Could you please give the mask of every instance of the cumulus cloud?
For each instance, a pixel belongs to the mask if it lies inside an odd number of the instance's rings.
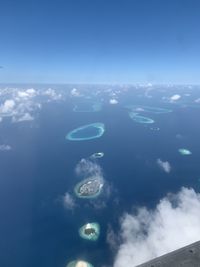
[[[200,194],[195,192],[194,189],[182,188],[180,192],[175,195],[171,194],[161,200],[154,210],[149,210],[146,208],[139,208],[136,214],[125,214],[121,220],[121,226],[120,237],[122,241],[121,245],[119,247],[115,260],[114,267],[133,266],[143,263],[149,260],[199,240],[200,232]]]
[[[173,102],[179,100],[181,97],[181,95],[177,94],[174,95],[170,97],[170,102]]]
[[[6,87],[4,88],[0,88],[0,94],[1,98],[0,107],[0,118],[9,117],[12,122],[16,122],[27,121],[33,120],[35,116],[34,113],[41,109],[43,103],[54,101],[63,100],[64,96],[61,90],[55,90],[51,88],[43,89],[38,89],[30,88],[26,89],[22,88],[14,88]]]
[[[169,162],[167,161],[162,161],[161,159],[157,159],[157,163],[161,169],[167,173],[170,173],[171,169],[171,166]]]
[[[1,145],[0,146],[0,151],[8,151],[12,149],[13,148],[9,145],[3,144]]]
[[[13,96],[13,99],[8,99],[3,102],[0,107],[0,115],[2,118],[5,117],[10,117],[12,122],[15,122],[32,120],[34,119],[32,115],[29,113],[31,113],[39,107],[37,104],[31,101],[27,100],[27,95],[25,92],[19,91],[17,94],[17,96]]]
[[[73,210],[76,206],[76,204],[74,198],[67,192],[66,192],[63,198],[63,202],[66,209]]]
[[[72,95],[70,96],[76,97],[80,96],[80,93],[78,89],[74,88],[73,88],[70,93]]]
[[[118,100],[116,99],[110,99],[109,103],[113,105],[114,104],[118,104]]]
[[[49,101],[52,100],[61,100],[62,98],[62,94],[58,92],[57,93],[54,89],[50,88],[47,88],[49,89],[45,90],[43,94],[49,97]]]
[[[12,113],[13,113],[13,112],[15,105],[16,105],[14,100],[12,99],[7,99],[9,100],[5,100],[5,101],[0,107],[0,112],[2,115],[6,115]]]
[[[20,98],[27,98],[25,99],[30,98],[31,98],[37,95],[37,93],[35,89],[31,88],[29,89],[21,91],[23,90],[19,90],[17,93],[17,96]]]

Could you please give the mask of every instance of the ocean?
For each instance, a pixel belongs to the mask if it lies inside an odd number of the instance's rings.
[[[150,209],[154,209],[161,199],[169,193],[176,193],[184,186],[194,188],[198,193],[200,189],[200,170],[199,165],[200,151],[198,146],[200,133],[200,127],[198,123],[200,109],[187,105],[177,105],[161,102],[158,92],[153,98],[135,97],[133,92],[123,94],[118,104],[114,105],[102,101],[102,109],[97,112],[73,112],[74,100],[67,98],[61,102],[54,101],[45,103],[37,114],[34,121],[14,123],[7,117],[0,123],[1,143],[8,143],[13,148],[9,151],[0,151],[0,250],[0,266],[5,267],[65,267],[70,261],[78,259],[86,260],[96,267],[112,266],[116,251],[111,249],[107,241],[108,230],[112,228],[116,235],[120,235],[120,218],[127,212],[135,212],[138,207],[144,206]],[[97,152],[104,152],[104,157],[94,160],[94,164],[100,166],[105,183],[103,193],[96,199],[78,199],[74,193],[74,187],[82,178],[76,174],[75,168],[82,158],[91,161],[90,155]],[[100,137],[92,140],[78,141],[70,141],[66,139],[67,133],[78,127],[97,122],[105,123],[105,133]],[[138,123],[130,119],[126,104],[145,105],[153,107],[170,108],[172,112],[161,114],[142,112],[141,116],[146,116],[154,119],[155,123],[151,124]],[[78,233],[78,229],[87,222],[98,222],[101,228],[99,241],[93,242],[81,239]],[[63,198],[67,191],[77,204],[70,210],[65,207]],[[157,165],[157,159],[169,162],[172,170],[168,173]],[[193,153],[188,156],[183,156],[178,152],[178,148],[187,148]]]

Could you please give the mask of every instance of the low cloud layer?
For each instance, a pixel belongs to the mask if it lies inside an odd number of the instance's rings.
[[[60,91],[55,90],[51,88],[45,89],[38,89],[30,88],[26,89],[14,88],[9,88],[0,88],[0,94],[1,98],[0,105],[0,121],[6,117],[11,119],[11,122],[33,121],[35,117],[40,110],[43,104],[49,102],[55,101],[57,102],[65,99],[63,95]]]
[[[115,260],[114,267],[136,266],[149,260],[184,246],[199,240],[200,234],[200,194],[195,192],[194,189],[182,188],[180,192],[175,195],[169,195],[161,200],[154,210],[149,210],[145,208],[139,208],[136,214],[125,214],[121,220],[121,229],[120,234],[121,242]]]
[[[171,169],[171,166],[169,162],[167,161],[162,161],[161,159],[157,159],[157,163],[161,169],[167,173],[170,173]]]

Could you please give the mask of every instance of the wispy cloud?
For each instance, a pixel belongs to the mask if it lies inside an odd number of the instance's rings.
[[[103,173],[101,168],[100,165],[95,162],[91,160],[85,159],[81,159],[81,160],[77,165],[75,170],[77,175],[83,177],[83,178],[96,177],[103,180]]]
[[[0,151],[9,151],[13,148],[9,145],[4,144],[0,145]]]
[[[34,120],[34,118],[30,113],[27,113],[23,114],[24,115],[18,117],[14,117],[12,118],[12,122],[19,122],[26,121],[30,121]]]
[[[171,165],[170,164],[168,161],[162,161],[161,159],[157,159],[157,163],[160,168],[167,173],[170,173],[171,169]]]
[[[122,241],[121,245],[119,247],[115,260],[114,267],[135,266],[151,259],[169,252],[196,241],[199,240],[200,232],[200,194],[195,192],[194,189],[182,188],[180,192],[175,195],[169,195],[161,200],[154,210],[149,210],[146,208],[139,208],[136,214],[125,214],[121,220],[121,226],[120,237]]]
[[[52,100],[54,101],[61,100],[63,97],[61,93],[60,92],[56,92],[54,89],[50,88],[49,88],[43,92],[43,95],[48,96],[49,100],[48,98],[48,101],[52,101]]]
[[[196,98],[194,102],[196,103],[200,103],[200,98],[197,98],[197,100]]]
[[[63,202],[66,209],[72,210],[77,206],[75,200],[71,195],[70,193],[66,192],[63,198]]]

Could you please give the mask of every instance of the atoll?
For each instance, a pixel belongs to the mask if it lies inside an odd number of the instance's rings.
[[[104,133],[105,131],[105,127],[103,123],[93,123],[91,124],[85,125],[80,127],[73,130],[67,134],[66,139],[70,140],[71,141],[80,141],[89,140],[101,137]]]
[[[142,105],[126,105],[125,107],[133,111],[137,112],[141,112],[152,113],[156,114],[169,113],[173,111],[170,109],[162,108],[158,107],[154,107]]]
[[[75,260],[77,261],[72,261],[69,263],[68,263],[66,267],[93,267],[93,265],[88,262],[80,260]]]
[[[104,154],[103,152],[97,152],[95,153],[90,156],[92,159],[101,158],[105,155]]]
[[[193,153],[189,150],[184,148],[182,148],[178,150],[181,155],[190,155]]]
[[[79,235],[84,239],[90,240],[91,241],[95,241],[99,238],[100,232],[100,227],[98,223],[88,223],[84,225],[79,229]]]
[[[129,114],[130,118],[136,122],[141,123],[151,124],[154,123],[154,120],[148,117],[146,117],[138,115],[138,113],[133,112],[129,112]]]

